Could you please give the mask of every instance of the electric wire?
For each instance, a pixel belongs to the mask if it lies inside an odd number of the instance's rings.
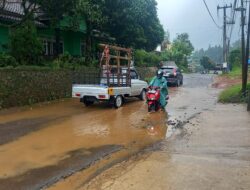
[[[211,12],[205,0],[203,0],[205,6],[210,16],[217,28],[222,29],[222,27],[217,24],[212,14],[211,13]]]
[[[236,21],[237,13],[236,15],[236,10],[235,10],[238,3],[238,0],[234,0],[234,3],[232,11],[232,21],[233,23]],[[232,35],[234,28],[235,24],[232,24],[230,33],[229,37],[229,41],[231,41]]]

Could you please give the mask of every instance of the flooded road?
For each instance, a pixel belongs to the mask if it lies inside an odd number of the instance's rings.
[[[0,112],[0,189],[9,190],[43,189],[54,190],[144,190],[151,189],[155,190],[182,189],[250,189],[250,137],[250,114],[246,113],[243,105],[225,105],[217,104],[217,96],[220,90],[212,88],[213,75],[205,75],[193,74],[185,76],[183,87],[170,89],[170,102],[167,108],[167,116],[163,112],[148,114],[146,104],[135,99],[128,101],[121,109],[115,110],[103,104],[86,108],[76,100],[67,100],[55,103],[29,108],[13,109]]]
[[[207,190],[216,189],[223,190],[250,189],[250,114],[246,112],[246,105],[223,105],[217,103],[218,90],[211,88],[212,79],[212,75],[187,75],[185,78],[185,85],[177,91],[175,96],[171,98],[170,103],[167,109],[169,113],[169,124],[167,138],[158,145],[159,149],[154,151],[150,150],[143,154],[140,154],[109,169],[101,174],[85,185],[80,186],[78,189],[83,190],[178,190],[188,189]]]
[[[119,110],[112,109],[104,104],[86,108],[77,100],[68,100],[47,105],[4,111],[0,112],[0,189],[38,189],[48,187],[68,177],[81,171],[82,179],[78,182],[83,184],[85,180],[91,179],[101,169],[123,160],[140,151],[146,147],[165,138],[167,128],[166,123],[166,113],[148,114],[146,104],[135,99],[128,102]],[[68,189],[66,185],[61,189]]]

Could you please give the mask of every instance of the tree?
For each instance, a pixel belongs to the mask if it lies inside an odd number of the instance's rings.
[[[219,64],[223,63],[223,48],[221,46],[217,46],[217,45],[215,46],[209,46],[208,49],[205,50],[203,49],[198,50],[194,52],[193,57],[192,55],[193,60],[198,60],[202,59],[202,57],[206,56],[210,58],[213,62]]]
[[[241,50],[239,49],[235,49],[231,51],[229,55],[229,61],[233,68],[234,67],[240,67],[241,65]]]
[[[171,44],[170,39],[170,35],[169,31],[166,31],[164,37],[164,39],[161,45],[161,48],[164,50],[168,49],[168,46]]]
[[[173,42],[173,49],[177,50],[183,55],[187,56],[191,55],[192,51],[193,53],[194,48],[190,40],[189,39],[189,35],[186,33],[182,33],[184,34],[179,34],[175,40]]]
[[[92,52],[93,38],[93,31],[97,29],[101,29],[103,24],[106,22],[106,18],[103,14],[104,1],[102,0],[78,0],[77,5],[74,12],[73,17],[75,21],[79,21],[82,19],[80,18],[85,18],[87,26],[86,39],[86,60],[87,62],[91,62],[93,51]]]
[[[42,52],[43,50],[42,45],[37,35],[36,28],[33,21],[29,20],[27,20],[13,29],[12,30],[11,36],[10,49],[11,55],[20,63],[18,64],[27,65],[38,65],[41,61]]]
[[[200,61],[200,63],[205,69],[210,70],[215,68],[215,64],[209,57],[205,56],[203,56]]]
[[[173,42],[172,47],[170,50],[167,50],[162,54],[163,60],[170,61],[175,61],[177,65],[181,66],[179,67],[187,68],[188,66],[187,57],[190,56],[194,48],[190,40],[189,41],[189,36],[187,33],[183,33],[178,35]]]
[[[128,47],[132,47],[138,49],[144,49],[148,51],[154,50],[159,43],[160,45],[164,38],[164,31],[162,25],[161,25],[157,15],[157,4],[155,0],[115,0],[117,1],[109,0],[105,0],[105,6],[103,10],[103,14],[107,17],[108,22],[106,22],[103,28],[106,31],[113,37],[116,38],[117,43]]]
[[[52,27],[55,28],[55,40],[56,42],[55,55],[58,56],[60,52],[60,35],[61,37],[60,30],[60,22],[63,20],[64,16],[71,14],[75,11],[75,8],[77,4],[77,0],[37,0],[41,10],[42,10],[49,19]]]

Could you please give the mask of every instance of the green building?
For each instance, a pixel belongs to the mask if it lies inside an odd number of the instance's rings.
[[[76,31],[72,30],[69,26],[69,18],[65,17],[60,24],[61,34],[61,38],[60,49],[61,53],[68,53],[73,56],[84,56],[85,48],[86,22],[82,20],[78,30]],[[21,21],[24,14],[23,9],[21,5],[21,1],[17,0],[13,1],[14,0],[7,0],[6,4],[3,6],[0,5],[0,53],[8,51],[8,47],[11,30],[11,26],[16,23]],[[50,27],[48,19],[37,16],[36,22],[37,30],[39,37],[43,43],[44,51],[44,55],[48,57],[53,57],[55,50],[55,29]]]

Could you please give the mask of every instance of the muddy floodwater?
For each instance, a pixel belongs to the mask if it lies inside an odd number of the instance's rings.
[[[151,114],[147,113],[147,107],[145,103],[135,99],[128,101],[120,110],[113,109],[104,104],[94,106],[86,108],[77,100],[67,100],[60,102],[41,106],[37,105],[32,108],[26,108],[4,111],[0,112],[0,189],[38,189],[48,187],[62,189],[67,189],[67,181],[62,181],[63,184],[52,185],[59,181],[76,173],[81,171],[81,179],[79,183],[86,181],[106,167],[125,159],[146,147],[165,138],[167,128],[166,123],[166,114],[162,112]]]
[[[185,189],[190,190],[250,190],[250,113],[246,112],[246,105],[235,105],[233,104],[225,105],[217,103],[217,97],[220,90],[212,88],[213,79],[213,75],[207,75],[191,74],[184,77],[184,86],[178,89],[175,96],[171,98],[167,108],[169,116],[167,138],[161,142],[158,149],[141,154],[121,163],[117,164],[96,177],[86,184],[77,188],[80,190],[181,190]]]
[[[43,189],[52,190],[132,190],[205,189],[250,189],[250,127],[250,115],[246,111],[245,105],[222,105],[217,102],[218,93],[222,90],[213,87],[213,75],[190,74],[184,76],[184,85],[178,88],[170,87],[170,99],[167,108],[167,112],[148,113],[146,104],[135,98],[127,101],[121,109],[113,109],[104,104],[97,104],[87,108],[78,101],[71,99],[44,105],[37,105],[33,107],[6,110],[0,112],[0,190],[11,190]]]

